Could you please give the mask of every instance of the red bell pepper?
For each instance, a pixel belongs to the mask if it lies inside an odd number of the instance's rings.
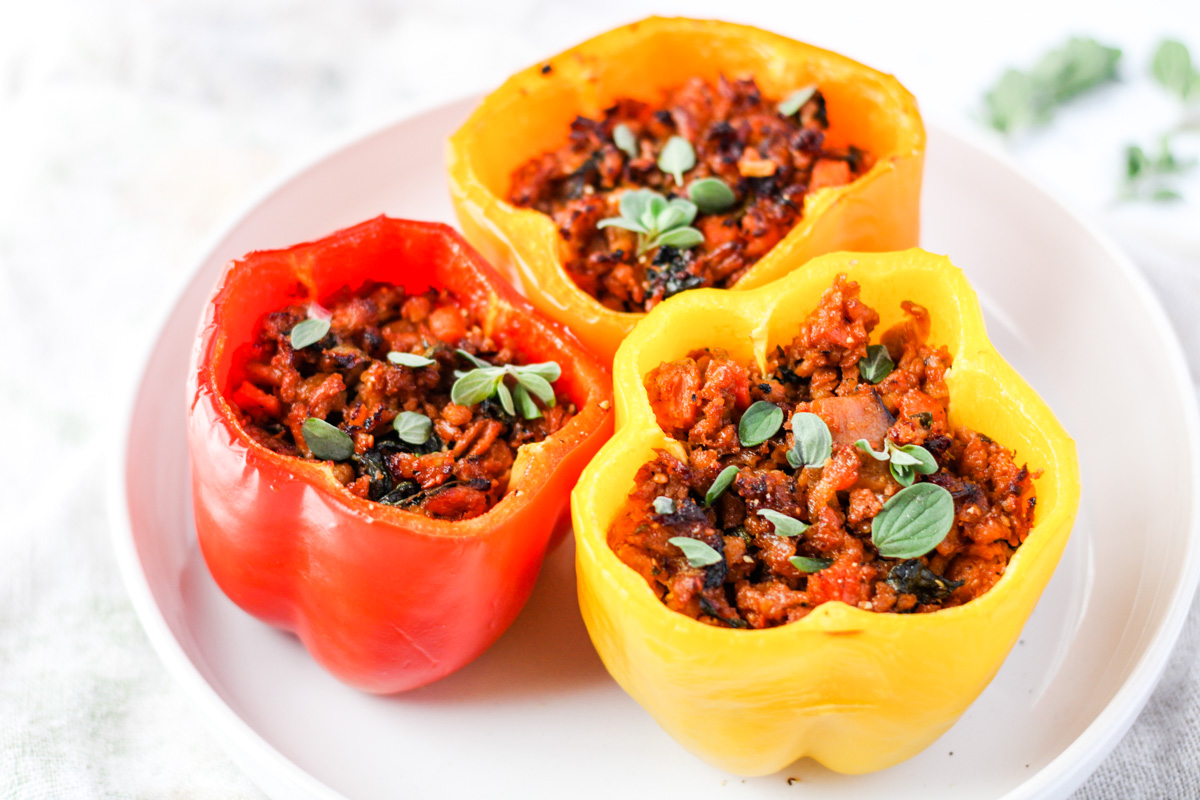
[[[371,692],[390,693],[418,687],[449,674],[477,657],[508,627],[528,599],[547,548],[560,540],[569,524],[568,495],[585,464],[612,432],[611,385],[608,373],[562,328],[543,317],[508,286],[458,234],[445,225],[379,217],[318,241],[281,250],[252,253],[227,268],[206,311],[189,374],[188,432],[196,528],[203,556],[219,586],[240,607],[268,623],[295,632],[319,663],[345,682]],[[329,464],[274,453],[249,438],[230,399],[235,350],[251,340],[261,316],[294,303],[325,299],[342,288],[358,289],[365,281],[390,282],[412,292],[444,287],[476,315],[490,335],[504,339],[532,362],[556,360],[563,372],[555,387],[575,404],[579,412],[557,433],[519,452],[506,495],[484,515],[453,523],[355,497],[334,477]]]

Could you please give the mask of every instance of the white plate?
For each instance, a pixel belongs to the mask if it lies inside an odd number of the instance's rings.
[[[197,318],[223,263],[246,252],[309,240],[382,212],[401,217],[453,220],[442,171],[442,143],[474,103],[467,99],[402,121],[346,146],[302,171],[258,203],[218,240],[167,318],[136,390],[111,497],[115,543],[130,594],[155,648],[234,758],[266,792],[276,798],[525,797],[564,791],[575,797],[608,797],[621,788],[642,796],[796,797],[787,778],[801,779],[805,798],[1060,797],[1082,782],[1123,734],[1147,699],[1180,629],[1200,574],[1197,522],[1196,407],[1181,352],[1159,306],[1134,268],[1104,240],[993,155],[935,128],[931,131],[924,203],[925,247],[951,255],[980,290],[996,346],[1045,397],[1078,441],[1084,485],[1080,519],[1056,575],[998,677],[951,731],[916,758],[878,774],[842,777],[805,760],[771,777],[743,781],[707,766],[681,750],[611,681],[591,648],[577,610],[570,545],[551,555],[528,606],[508,633],[475,663],[434,685],[393,698],[369,697],[341,685],[315,665],[295,639],[244,615],[217,590],[198,553],[192,524],[184,428],[184,378]]]

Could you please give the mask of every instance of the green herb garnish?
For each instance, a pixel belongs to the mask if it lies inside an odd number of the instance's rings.
[[[614,127],[612,135],[613,141],[617,148],[628,155],[631,158],[637,158],[639,154],[638,146],[636,138],[631,129],[626,124],[622,123]]]
[[[314,457],[318,459],[339,462],[349,459],[354,453],[355,449],[353,439],[346,433],[335,426],[321,419],[311,417],[306,419],[302,426],[302,434],[306,445]]]
[[[865,358],[859,360],[858,369],[860,376],[871,384],[877,384],[887,377],[895,368],[895,364],[892,360],[885,345],[867,345],[867,354]]]
[[[821,557],[815,557],[794,556],[789,558],[789,562],[799,571],[805,573],[814,573],[833,565],[833,559]]]
[[[696,204],[681,198],[674,198],[668,201],[663,195],[648,189],[624,191],[619,202],[620,216],[601,220],[596,227],[618,227],[638,234],[638,256],[660,245],[668,245],[681,249],[693,248],[703,242],[703,236],[700,231],[690,225],[697,213]]]
[[[940,544],[952,528],[954,520],[954,501],[948,490],[938,485],[925,482],[904,488],[888,500],[872,523],[872,541],[882,557],[907,559],[922,556]]]
[[[1058,107],[1071,99],[1117,79],[1117,65],[1121,56],[1120,49],[1105,46],[1089,38],[1072,38],[1064,45],[1045,54],[1029,72],[1009,69],[985,96],[985,121],[997,131],[1008,134],[1023,127],[1040,125],[1049,121]]]
[[[497,397],[503,409],[511,416],[516,416],[518,403],[524,419],[533,419],[542,416],[541,411],[533,401],[531,395],[539,398],[548,407],[555,406],[555,396],[551,383],[560,377],[561,369],[555,361],[523,365],[495,366],[459,348],[456,353],[474,364],[474,369],[465,371],[455,371],[456,380],[451,390],[451,399],[455,404],[469,406],[479,403],[493,396]],[[516,381],[516,386],[511,391],[505,382],[506,376],[512,376]],[[514,392],[518,400],[514,404]]]
[[[433,426],[429,417],[421,413],[404,411],[397,415],[393,422],[393,426],[402,441],[415,445],[424,445],[428,440],[432,432]]]
[[[1188,48],[1181,42],[1173,40],[1165,40],[1159,44],[1154,54],[1151,66],[1152,75],[1158,83],[1185,102],[1200,95],[1200,73],[1193,66]]]
[[[752,404],[744,413],[739,423],[738,430],[739,439],[742,445],[746,447],[756,446],[770,439],[782,426],[784,416],[783,411],[780,407],[767,401],[760,400]]]
[[[322,340],[329,332],[331,324],[329,319],[309,318],[295,325],[290,332],[290,342],[293,349],[300,350]]]
[[[722,470],[712,484],[706,493],[704,502],[705,506],[710,506],[725,492],[735,479],[739,471],[738,467],[731,465]]]
[[[1126,151],[1126,171],[1121,193],[1121,199],[1177,200],[1182,196],[1167,183],[1171,177],[1187,172],[1195,167],[1197,162],[1193,159],[1182,159],[1176,156],[1171,149],[1169,137],[1165,136],[1160,139],[1158,153],[1153,157],[1149,155],[1138,145],[1128,145]]]
[[[883,452],[874,451],[865,439],[859,439],[855,444],[856,448],[878,461],[889,461],[889,467],[892,477],[902,486],[907,487],[913,484],[917,474],[929,475],[938,471],[937,461],[927,449],[919,445],[896,446],[890,439],[885,439]]]
[[[1181,200],[1181,195],[1172,184],[1173,177],[1191,170],[1196,166],[1196,160],[1181,158],[1172,151],[1172,138],[1175,134],[1196,128],[1196,122],[1185,119],[1160,137],[1157,154],[1152,156],[1138,144],[1127,145],[1125,153],[1125,174],[1119,194],[1119,199],[1147,199],[1157,201]],[[1200,73],[1195,69],[1188,48],[1179,41],[1165,40],[1156,49],[1151,65],[1152,75],[1159,84],[1185,104],[1200,98]]]
[[[683,185],[683,173],[693,168],[696,162],[695,152],[688,140],[680,136],[676,135],[670,137],[660,153],[657,163],[658,168],[665,173],[673,175],[677,185]]]
[[[400,365],[412,368],[420,368],[433,365],[436,361],[413,353],[392,351],[387,354],[388,361],[394,364]]]
[[[691,566],[697,568],[710,566],[723,560],[723,556],[708,544],[688,537],[671,537],[667,542],[676,546],[682,551]]]
[[[789,117],[798,112],[813,96],[818,88],[814,85],[809,85],[800,88],[791,93],[788,97],[778,103],[777,108],[778,113],[784,117]]]
[[[888,439],[885,444],[890,454],[889,469],[894,479],[903,486],[907,487],[912,485],[917,474],[928,475],[936,473],[938,469],[938,465],[932,454],[925,448],[919,445],[896,446]]]
[[[770,509],[759,509],[757,514],[773,524],[775,535],[789,538],[798,537],[807,531],[810,525],[780,512]]]
[[[673,499],[665,496],[657,496],[652,503],[657,514],[664,515],[674,514],[676,510],[676,504]]]
[[[689,186],[688,193],[689,197],[701,213],[711,214],[726,210],[734,205],[737,201],[736,196],[730,187],[722,180],[710,177],[695,181]]]
[[[794,469],[820,467],[832,456],[832,436],[826,423],[818,415],[808,412],[800,412],[793,415],[791,423],[794,441],[794,445],[787,453],[787,460]]]

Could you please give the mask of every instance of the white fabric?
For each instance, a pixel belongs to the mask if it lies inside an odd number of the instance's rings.
[[[202,242],[260,187],[347,132],[424,104],[485,87],[500,76],[588,35],[644,13],[632,0],[583,4],[465,0],[443,3],[198,0],[48,0],[6,4],[0,14],[0,418],[4,424],[0,462],[0,798],[260,798],[195,717],[147,644],[117,575],[101,503],[112,432],[137,365],[127,355],[142,352]],[[928,8],[870,0],[851,4],[782,4],[739,11],[736,16],[838,49],[898,73],[932,113],[967,124],[982,87],[1012,60],[1024,60],[1081,27],[1125,46],[1142,61],[1154,38],[1174,26],[1200,51],[1196,4],[1140,2],[1138,14],[1089,6],[1085,25],[1054,3],[1008,3],[987,12],[986,24],[961,17],[967,3]],[[1116,143],[1142,135],[1172,113],[1144,82],[1133,82],[1062,117],[1063,133],[1048,132],[1016,145],[1015,156],[1083,211],[1149,231],[1194,229],[1200,191],[1189,183],[1193,202],[1143,211],[1105,211],[1119,166]],[[1131,733],[1076,797],[1081,798],[1194,798],[1200,793],[1200,616],[1194,612],[1161,686]],[[1134,252],[1168,304],[1197,368],[1200,328],[1195,319],[1200,266],[1142,245]],[[692,15],[730,16],[728,3],[664,3]]]

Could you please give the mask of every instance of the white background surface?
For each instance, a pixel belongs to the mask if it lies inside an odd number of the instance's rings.
[[[0,410],[9,458],[0,459],[0,797],[260,797],[195,720],[145,642],[116,574],[100,503],[111,432],[141,353],[205,240],[268,183],[348,136],[405,112],[496,84],[505,74],[650,9],[630,3],[513,3],[259,2],[231,0],[15,3],[0,4],[0,340],[9,346],[0,379]],[[829,4],[659,4],[654,11],[743,20],[837,50],[896,75],[916,94],[925,114],[956,129],[981,131],[974,119],[982,91],[1009,64],[1024,65],[1071,33],[1088,34],[1123,48],[1123,84],[1071,106],[1050,130],[1022,137],[1009,145],[1018,162],[1068,202],[1123,237],[1174,312],[1195,371],[1200,345],[1191,317],[1200,305],[1200,183],[1187,183],[1188,203],[1125,208],[1114,203],[1126,141],[1152,142],[1156,132],[1175,123],[1176,107],[1145,78],[1150,51],[1162,35],[1181,37],[1200,56],[1200,8],[1194,3],[1082,4],[923,4],[895,2]],[[1200,670],[1195,661],[1198,621],[1194,613],[1183,646],[1142,720],[1079,797],[1195,797],[1200,791]]]

